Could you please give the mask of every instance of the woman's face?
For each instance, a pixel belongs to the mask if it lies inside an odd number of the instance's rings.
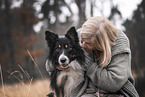
[[[94,45],[93,44],[90,39],[84,38],[83,37],[81,41],[82,45],[81,46],[88,52],[96,49]]]

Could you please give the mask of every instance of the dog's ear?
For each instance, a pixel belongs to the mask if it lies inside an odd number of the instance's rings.
[[[67,32],[65,36],[73,41],[77,42],[78,43],[79,42],[78,35],[74,26],[70,28]]]
[[[46,31],[45,34],[45,38],[47,41],[48,45],[53,44],[58,37],[58,35],[53,33],[49,31]]]

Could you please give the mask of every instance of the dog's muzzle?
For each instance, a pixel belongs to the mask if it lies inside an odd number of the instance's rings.
[[[67,68],[69,63],[69,58],[63,54],[61,54],[58,61],[62,68]]]

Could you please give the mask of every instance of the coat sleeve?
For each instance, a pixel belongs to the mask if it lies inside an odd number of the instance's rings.
[[[107,67],[103,68],[103,69],[99,67],[96,63],[93,64],[88,68],[87,73],[88,77],[91,79],[95,86],[96,86],[106,91],[113,92],[115,92],[119,90],[125,83],[128,79],[129,63],[128,61],[130,57],[129,58],[129,54],[125,53],[121,53],[123,54],[114,55],[116,56],[112,57],[112,61]]]
[[[119,90],[125,83],[128,79],[131,72],[131,54],[130,50],[129,41],[127,37],[126,37],[124,33],[121,33],[116,41],[116,45],[113,47],[112,48],[112,55],[110,63],[105,67],[103,69],[96,64],[98,63],[94,63],[90,65],[89,66],[87,69],[87,74],[90,79],[91,79],[95,86],[96,86],[106,91],[111,92],[115,92]]]

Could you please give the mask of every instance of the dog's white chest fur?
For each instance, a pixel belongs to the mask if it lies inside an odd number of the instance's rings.
[[[65,97],[69,97],[72,92],[84,79],[84,70],[79,64],[77,61],[74,61],[69,64],[70,70],[66,71],[61,71],[59,75],[58,76],[57,81],[57,85],[60,86],[64,85],[64,95]]]

